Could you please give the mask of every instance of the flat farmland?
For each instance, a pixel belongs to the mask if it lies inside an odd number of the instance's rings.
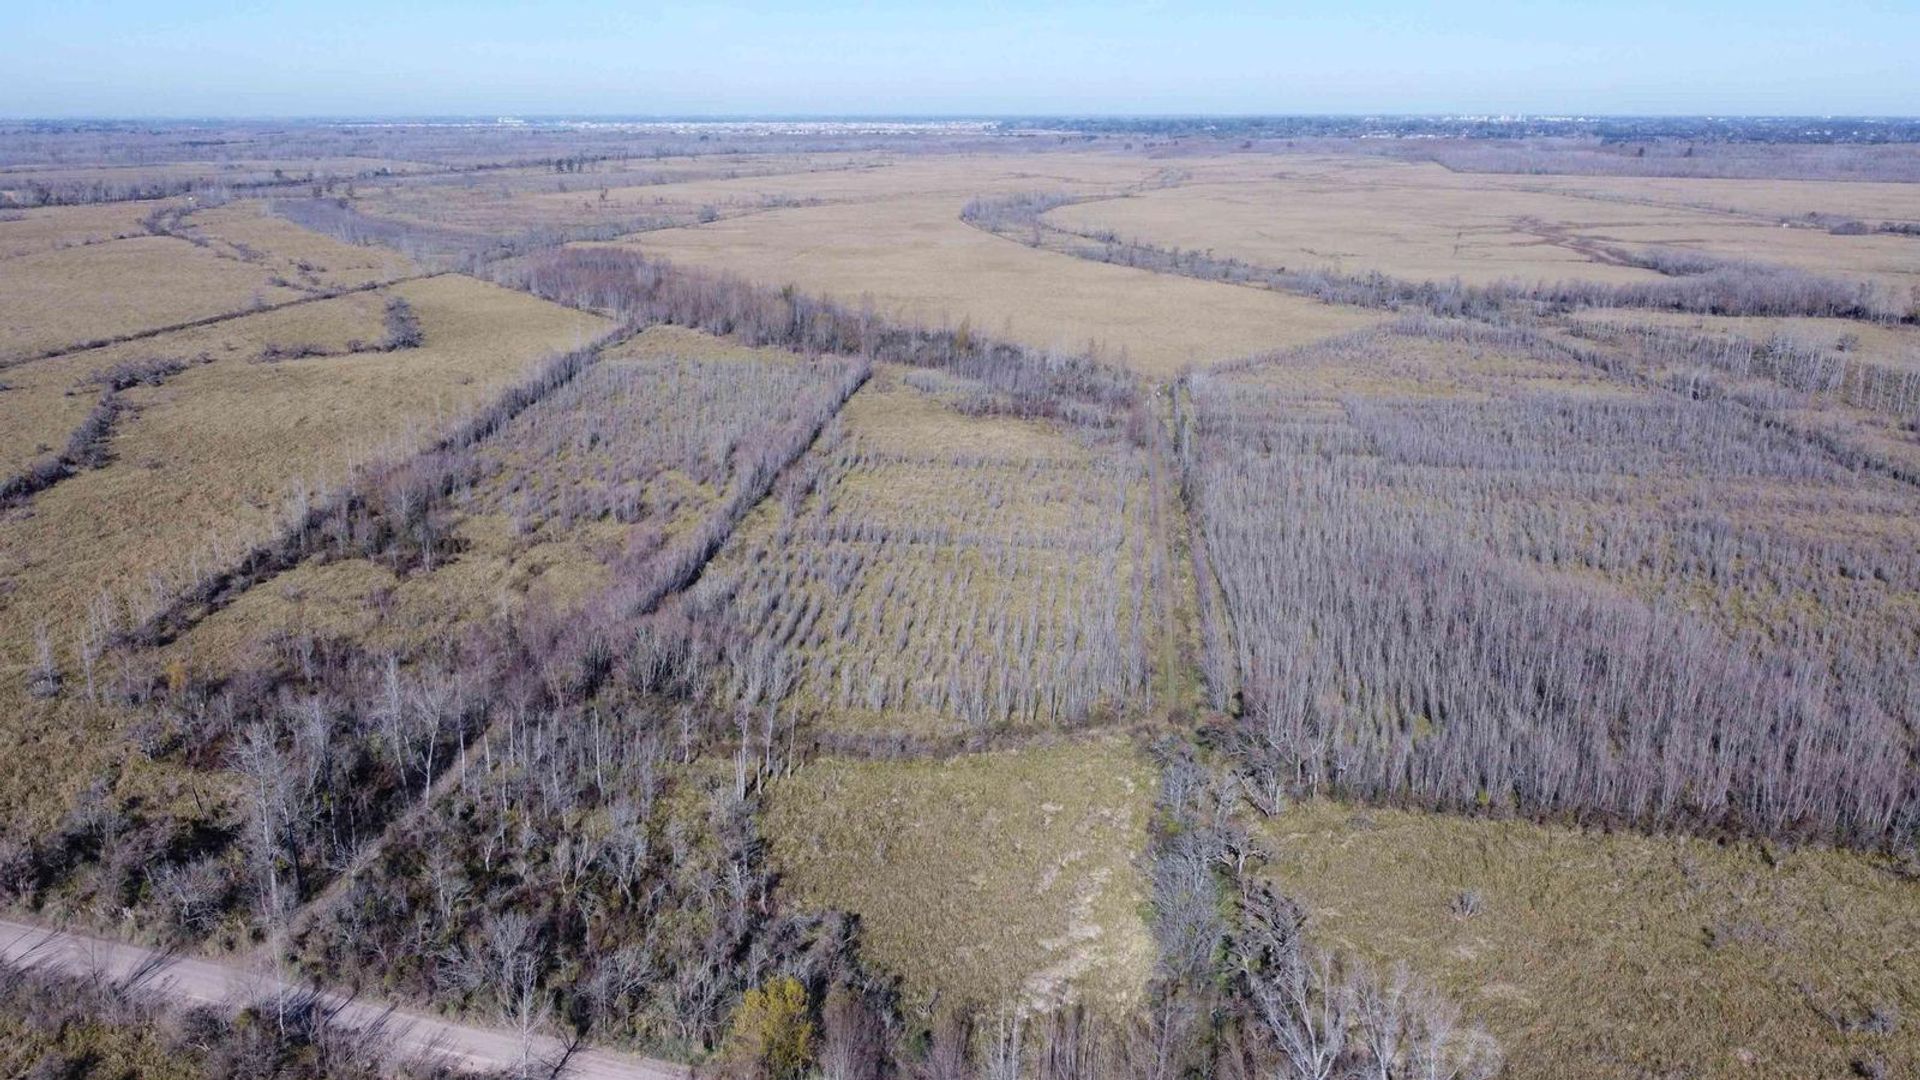
[[[1345,169],[1318,167],[1261,178],[1213,179],[1202,169],[1191,182],[1052,210],[1047,221],[1079,233],[1112,233],[1124,241],[1202,250],[1260,265],[1360,275],[1375,272],[1416,281],[1460,280],[1472,284],[1584,281],[1613,284],[1658,280],[1655,271],[1623,263],[1625,258],[1678,249],[1721,260],[1758,262],[1873,283],[1897,304],[1920,279],[1920,250],[1909,237],[1888,234],[1834,235],[1825,228],[1782,228],[1782,220],[1814,212],[1878,222],[1905,220],[1920,209],[1900,185],[1800,182],[1771,190],[1765,182],[1621,178],[1491,178],[1448,173],[1436,166],[1371,164]]]
[[[150,202],[116,203],[10,211],[0,215],[0,259],[11,259],[26,255],[148,234],[142,221],[157,205]]]
[[[28,254],[0,264],[0,363],[22,359],[45,351],[98,341],[299,298],[304,292],[272,283],[269,271],[235,258],[227,258],[168,236],[142,236],[116,242]]]

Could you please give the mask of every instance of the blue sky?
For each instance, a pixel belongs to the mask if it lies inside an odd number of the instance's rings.
[[[1692,2],[1415,4],[1411,2],[1008,4],[985,2],[657,5],[595,1],[538,4],[341,0],[303,3],[20,1],[0,21],[0,117],[570,114],[574,115],[1473,112],[1920,114],[1920,2]]]

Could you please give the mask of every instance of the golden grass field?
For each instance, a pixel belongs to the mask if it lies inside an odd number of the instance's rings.
[[[1783,851],[1755,846],[1416,813],[1310,800],[1290,807],[1263,826],[1274,859],[1264,873],[1309,909],[1308,931],[1320,944],[1352,951],[1383,967],[1404,962],[1484,1023],[1506,1049],[1507,1077],[1845,1076],[1855,1061],[1882,1060],[1893,1077],[1920,1069],[1910,1016],[1920,993],[1920,890],[1876,859],[1814,849]],[[1894,1034],[1843,1030],[1877,1006],[1903,1014]],[[1480,895],[1479,913],[1468,918],[1455,912],[1457,897],[1471,889]]]
[[[300,305],[114,345],[76,352],[11,367],[0,378],[13,389],[0,393],[0,414],[8,420],[0,436],[0,470],[14,471],[39,454],[59,447],[80,418],[91,408],[97,392],[84,385],[92,374],[118,365],[151,359],[251,361],[269,347],[318,349],[331,352],[345,350],[351,341],[379,339],[384,298],[376,293],[357,293],[314,304]]]
[[[1122,739],[1096,739],[1043,748],[897,763],[818,759],[771,787],[765,823],[773,861],[800,902],[847,909],[861,916],[864,955],[902,975],[913,1002],[924,1006],[937,994],[948,1005],[1041,1005],[1071,998],[1116,1013],[1141,1002],[1154,948],[1141,914],[1146,895],[1132,854],[1143,850],[1155,782],[1153,769]]]
[[[48,351],[296,299],[305,293],[270,283],[268,271],[235,258],[225,258],[172,237],[142,236],[108,243],[29,254],[0,263],[0,364]]]
[[[1873,282],[1898,299],[1920,283],[1920,244],[1898,235],[1833,236],[1823,228],[1782,228],[1780,219],[1822,213],[1884,222],[1920,219],[1920,196],[1911,185],[1574,177],[1497,177],[1452,173],[1438,166],[1309,159],[1257,177],[1198,169],[1188,183],[1053,210],[1046,220],[1076,231],[1110,230],[1126,240],[1207,251],[1261,265],[1362,275],[1372,271],[1414,280],[1529,283],[1579,280],[1612,283],[1659,279],[1657,273],[1609,262],[1605,250],[1685,249],[1732,260],[1750,260]]]
[[[787,197],[829,180],[808,175],[874,167],[872,155],[741,155],[724,159],[676,158],[599,162],[587,173],[558,175],[547,169],[508,169],[421,185],[393,183],[359,185],[356,202],[369,212],[388,218],[480,233],[606,225],[674,215],[690,220],[704,205],[730,212],[761,205],[767,196]]]
[[[857,304],[870,300],[878,312],[932,326],[970,324],[976,329],[1037,347],[1073,353],[1090,351],[1154,377],[1169,377],[1182,368],[1304,342],[1364,326],[1378,317],[1276,293],[1163,276],[1142,270],[1097,264],[1030,248],[973,228],[957,218],[966,198],[943,196],[779,210],[702,226],[645,234],[630,243],[649,255],[696,267],[730,271],[768,285],[794,284]]]
[[[211,241],[219,251],[259,262],[275,276],[307,289],[340,289],[387,281],[417,273],[419,269],[403,255],[384,248],[346,244],[309,231],[272,215],[258,201],[244,201],[195,212],[188,219],[188,233]]]
[[[37,208],[0,216],[0,261],[27,255],[148,234],[142,222],[157,204],[142,202],[121,202],[89,205]]]

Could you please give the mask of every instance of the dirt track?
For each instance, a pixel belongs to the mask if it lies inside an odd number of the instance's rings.
[[[0,960],[32,966],[48,966],[72,972],[96,971],[118,981],[150,965],[160,964],[147,983],[160,996],[184,1004],[216,1004],[261,999],[297,985],[274,973],[200,958],[169,958],[152,950],[0,919]],[[468,1025],[397,1010],[375,1003],[323,993],[323,1000],[336,1011],[336,1022],[355,1029],[383,1023],[399,1056],[433,1056],[476,1071],[517,1068],[528,1050],[517,1033]],[[579,1080],[685,1080],[692,1074],[685,1066],[610,1051],[581,1048],[568,1059],[562,1075]],[[530,1049],[535,1060],[557,1061],[565,1054],[565,1045],[558,1039],[537,1036]]]

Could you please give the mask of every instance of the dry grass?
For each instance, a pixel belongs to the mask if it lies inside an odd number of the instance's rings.
[[[169,647],[169,655],[196,672],[246,669],[276,637],[350,640],[371,651],[403,654],[427,642],[450,636],[474,621],[536,607],[557,612],[573,609],[612,580],[607,565],[621,549],[624,529],[585,526],[557,539],[527,541],[501,515],[466,516],[452,529],[461,548],[459,557],[425,573],[397,574],[380,563],[364,559],[305,563],[241,595],[235,602],[204,621]]]
[[[18,218],[0,217],[0,261],[21,256],[148,234],[141,220],[159,204],[151,202],[127,202],[109,204],[42,208],[15,212]]]
[[[1294,163],[1276,176],[1202,168],[1188,184],[1056,209],[1047,220],[1078,231],[1104,230],[1159,246],[1206,250],[1261,265],[1360,274],[1375,271],[1413,280],[1624,282],[1655,280],[1654,272],[1621,265],[1607,250],[1686,249],[1726,259],[1782,264],[1823,274],[1874,282],[1898,302],[1920,281],[1920,247],[1904,236],[1838,236],[1821,229],[1782,229],[1779,219],[1814,211],[1877,221],[1920,218],[1920,200],[1905,185],[1633,178],[1519,178],[1453,174],[1433,165],[1395,165],[1334,159]]]
[[[1628,177],[1530,176],[1475,178],[1495,185],[1644,202],[1682,208],[1707,210],[1781,221],[1817,217],[1859,219],[1874,225],[1883,222],[1920,222],[1920,193],[1913,184],[1850,181]]]
[[[374,341],[380,338],[385,297],[377,292],[351,294],[320,303],[297,306],[9,367],[0,379],[12,389],[0,392],[0,472],[11,472],[47,449],[57,448],[91,406],[98,391],[85,385],[91,375],[119,364],[160,358],[191,362],[203,359],[247,362],[269,347],[337,352],[346,350],[352,341]]]
[[[303,292],[270,284],[265,269],[166,237],[148,236],[104,244],[26,255],[0,263],[0,363],[50,350],[298,298]]]
[[[957,218],[970,194],[885,199],[772,211],[697,227],[650,233],[628,242],[648,254],[688,265],[733,271],[765,285],[793,285],[855,303],[870,299],[879,312],[912,321],[957,327],[964,319],[979,330],[1042,348],[1095,353],[1160,378],[1183,367],[1313,340],[1366,325],[1378,317],[1276,293],[1172,277],[1035,250],[973,228]]]
[[[1843,1076],[1854,1061],[1884,1060],[1890,1077],[1920,1069],[1914,1010],[1920,1002],[1920,890],[1873,859],[1819,850],[1782,852],[1684,839],[1587,832],[1557,827],[1308,802],[1286,809],[1265,828],[1276,858],[1266,870],[1284,892],[1306,902],[1315,941],[1359,953],[1382,965],[1402,961],[1435,982],[1503,1043],[1511,1077]],[[1892,1034],[1843,1030],[1879,1005],[1902,1013]],[[1464,918],[1453,909],[1468,891],[1480,896],[1479,914]]]
[[[356,195],[359,209],[383,217],[481,233],[519,233],[527,230],[625,226],[673,215],[690,222],[704,205],[733,211],[763,204],[762,190],[784,193],[812,188],[811,173],[822,170],[832,173],[873,164],[872,155],[730,155],[725,158],[669,158],[596,163],[590,172],[557,174],[545,168],[491,171],[487,174],[363,186]]]
[[[1569,198],[1420,183],[1407,176],[1382,177],[1376,168],[1363,174],[1190,185],[1059,208],[1047,214],[1047,221],[1079,232],[1107,231],[1157,246],[1205,250],[1260,265],[1361,275],[1373,270],[1411,280],[1461,280],[1475,285],[1510,279],[1529,282],[1580,279],[1612,283],[1655,279],[1654,272],[1598,262],[1582,251],[1569,229],[1603,229],[1647,218],[1646,208],[1598,205]]]
[[[1153,769],[1122,741],[1109,739],[1048,748],[960,757],[938,762],[868,763],[824,758],[771,787],[764,822],[774,865],[799,903],[847,909],[862,917],[863,955],[904,978],[909,998],[996,1007],[1015,1000],[1029,1007],[1073,997],[1101,1009],[1122,1010],[1140,1002],[1155,953],[1142,914],[1145,888],[1132,859],[1144,847],[1154,785]]]
[[[23,688],[34,626],[48,624],[66,664],[90,604],[104,591],[139,607],[150,591],[211,556],[216,541],[229,549],[273,529],[287,495],[301,484],[319,490],[339,481],[353,463],[418,442],[445,420],[493,396],[548,353],[573,347],[606,325],[603,320],[465,278],[444,276],[398,287],[425,326],[426,345],[414,350],[258,364],[240,355],[190,367],[163,386],[127,392],[138,413],[122,422],[112,444],[113,464],[67,479],[0,523],[0,712],[13,716],[9,733],[33,750],[7,757],[32,778],[10,769],[0,785],[11,805],[26,802],[117,750],[112,730],[74,722],[75,702],[28,703]],[[261,317],[326,318],[328,308],[361,304],[363,298],[344,297]],[[71,762],[72,769],[46,770],[51,761]]]
[[[404,256],[389,249],[346,244],[302,228],[270,214],[261,200],[247,200],[196,212],[186,219],[187,232],[213,242],[219,251],[253,261],[269,269],[272,274],[304,288],[337,289],[390,280],[415,273],[419,269]]]

